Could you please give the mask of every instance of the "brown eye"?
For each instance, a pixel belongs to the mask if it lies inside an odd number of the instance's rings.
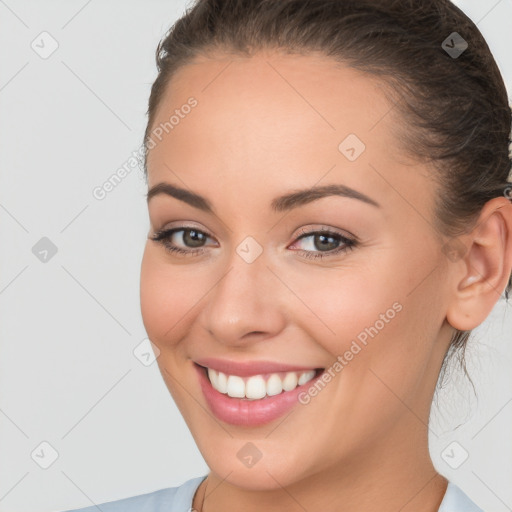
[[[305,258],[321,258],[333,256],[352,249],[356,246],[357,242],[344,236],[339,233],[329,230],[323,230],[319,231],[313,231],[302,233],[294,244],[295,245],[302,240],[308,240],[300,251]]]
[[[181,238],[185,244],[190,247],[201,247],[208,236],[200,231],[193,229],[184,229],[182,230],[175,231],[175,233],[181,231],[184,233]]]
[[[151,239],[163,245],[169,252],[174,253],[189,254],[191,255],[204,252],[203,247],[208,238],[210,238],[208,234],[195,228],[189,228],[182,227],[158,231]]]

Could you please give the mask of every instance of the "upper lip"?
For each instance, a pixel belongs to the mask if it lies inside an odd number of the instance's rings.
[[[201,366],[213,369],[229,375],[234,375],[242,377],[261,374],[283,372],[297,372],[315,370],[319,367],[294,365],[271,361],[238,361],[215,358],[200,358],[193,361]]]

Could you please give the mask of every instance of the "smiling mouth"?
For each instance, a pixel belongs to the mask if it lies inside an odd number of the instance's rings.
[[[320,368],[308,370],[266,373],[243,377],[224,373],[211,368],[197,365],[202,369],[213,388],[218,392],[233,398],[251,401],[264,399],[294,390],[319,376],[326,369]]]

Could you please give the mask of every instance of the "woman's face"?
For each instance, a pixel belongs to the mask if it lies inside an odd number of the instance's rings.
[[[355,471],[378,453],[391,460],[398,447],[422,438],[426,444],[428,413],[438,372],[452,333],[446,319],[448,262],[433,226],[435,187],[426,167],[406,161],[392,134],[400,121],[374,79],[324,58],[261,53],[251,58],[233,57],[203,58],[178,70],[157,110],[148,159],[148,189],[167,183],[187,193],[167,194],[161,186],[148,200],[150,227],[141,269],[141,309],[148,336],[161,352],[157,360],[165,381],[211,470],[234,484],[251,489],[278,488],[323,471]],[[231,372],[230,394],[268,392],[270,373],[278,395],[251,400],[233,397],[213,389],[196,363]],[[292,388],[295,379],[277,371],[326,369],[324,373],[292,391],[278,393],[279,385]],[[161,241],[150,240],[160,230],[177,229]],[[245,370],[221,363],[249,363]],[[256,367],[262,361],[276,363],[277,367]],[[168,251],[164,243],[187,253]],[[302,191],[293,199],[278,199]],[[191,200],[193,193],[205,199]]]

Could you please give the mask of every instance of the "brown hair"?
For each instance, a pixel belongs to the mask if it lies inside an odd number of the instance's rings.
[[[512,182],[510,146],[511,112],[505,86],[497,65],[484,38],[474,23],[457,7],[447,0],[267,0],[197,0],[160,40],[156,53],[158,75],[152,86],[147,114],[148,122],[144,137],[144,169],[147,177],[147,148],[157,108],[175,71],[199,56],[216,52],[249,56],[260,50],[273,49],[292,54],[320,53],[348,66],[379,77],[390,93],[397,95],[396,107],[402,116],[404,129],[396,135],[404,151],[418,160],[431,163],[440,192],[436,200],[435,219],[439,233],[453,240],[472,229],[484,205],[488,200],[507,193]],[[463,363],[465,346],[471,331],[454,331],[449,352],[461,348]],[[468,48],[454,44],[453,32],[461,36]],[[505,291],[507,301],[512,287],[512,275]],[[449,48],[460,49],[463,53],[450,53]]]

